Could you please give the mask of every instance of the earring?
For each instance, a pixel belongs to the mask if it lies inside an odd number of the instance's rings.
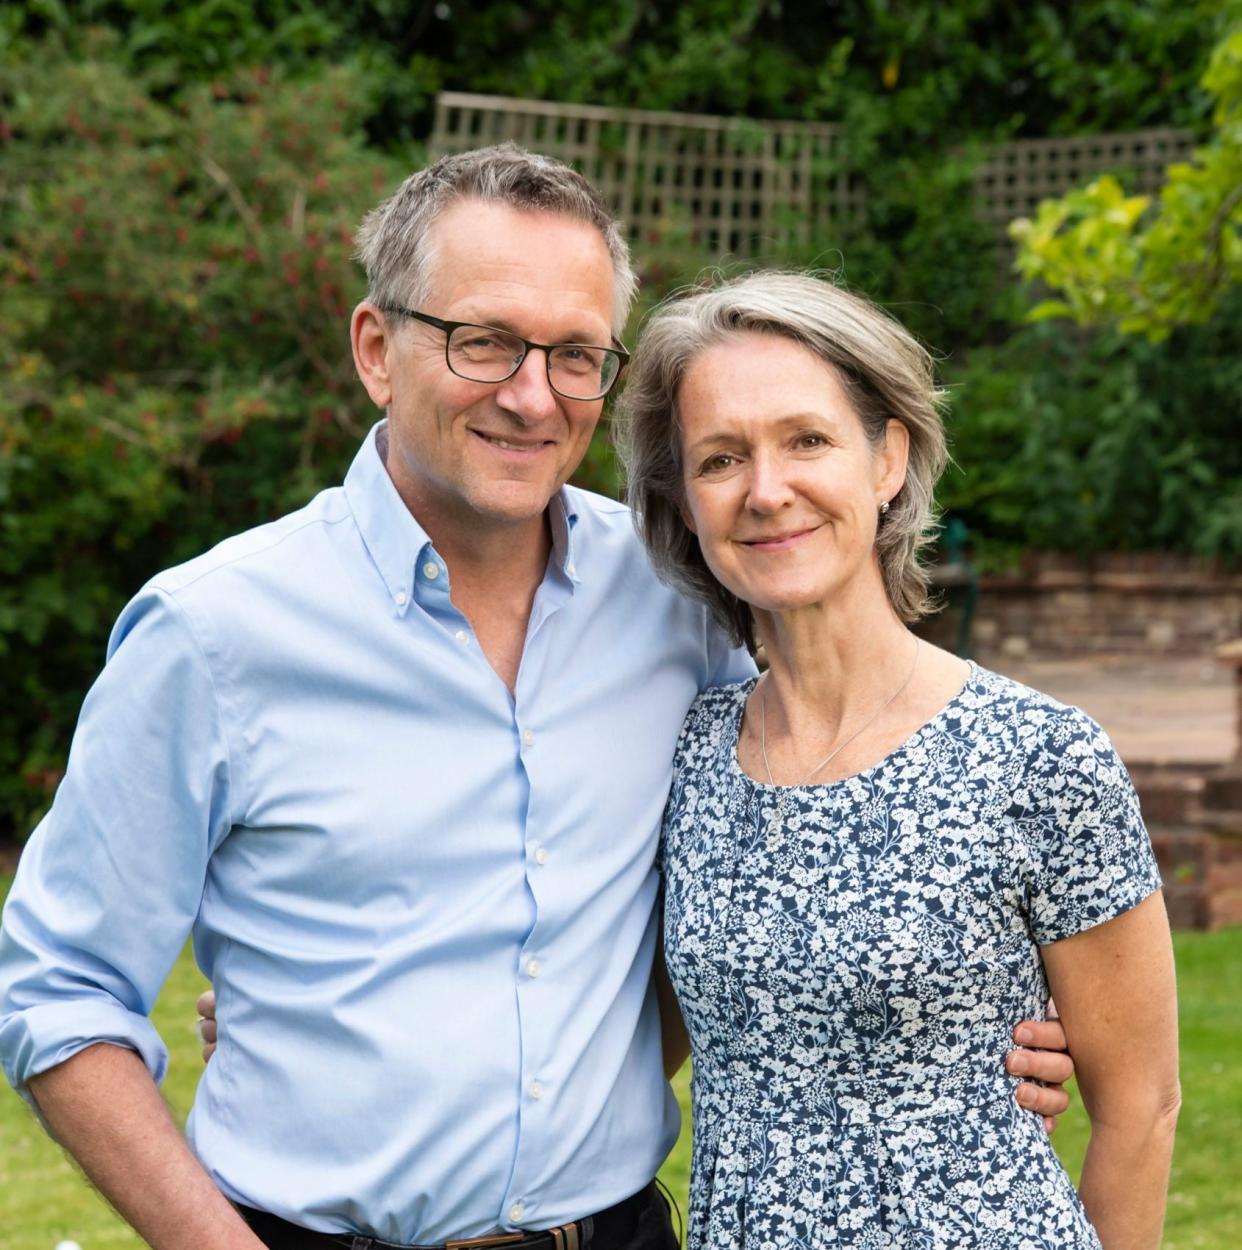
[[[883,501],[879,507],[879,514],[884,515],[890,511],[890,503],[887,501]]]

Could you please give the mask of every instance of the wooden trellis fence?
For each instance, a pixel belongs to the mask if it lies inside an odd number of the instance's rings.
[[[753,254],[770,252],[787,240],[806,238],[812,225],[832,221],[857,210],[860,196],[840,167],[837,151],[839,129],[831,124],[739,119],[702,115],[608,108],[443,92],[438,98],[430,152],[435,156],[511,139],[528,148],[570,162],[599,186],[635,239],[652,240],[678,229],[713,253]]]
[[[766,255],[859,212],[864,192],[841,160],[841,128],[827,123],[768,121],[568,104],[448,92],[439,95],[429,152],[438,156],[508,139],[575,165],[600,187],[636,240],[650,241],[680,228],[712,254]],[[973,177],[976,208],[981,220],[994,226],[998,247],[1007,247],[1006,226],[1016,217],[1032,215],[1041,199],[1062,194],[1104,172],[1127,172],[1136,191],[1157,191],[1168,162],[1189,157],[1195,142],[1189,131],[1160,128],[1123,133],[1015,141],[992,148]]]
[[[1164,181],[1165,166],[1176,160],[1188,159],[1196,143],[1192,133],[1167,127],[1129,132],[1014,141],[993,147],[974,175],[976,206],[980,217],[995,227],[999,242],[1007,242],[1007,225],[1016,218],[1033,216],[1041,199],[1059,196],[1105,172],[1128,173],[1127,186],[1136,192],[1157,192]]]

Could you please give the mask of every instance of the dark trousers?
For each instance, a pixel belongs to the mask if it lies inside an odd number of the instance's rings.
[[[607,1230],[599,1229],[580,1250],[679,1250],[678,1234],[674,1229],[670,1205],[653,1182],[635,1198],[642,1199],[634,1204],[633,1219]],[[371,1239],[361,1237],[352,1239],[346,1234],[333,1237],[307,1230],[265,1213],[242,1208],[241,1213],[257,1236],[271,1250],[326,1250],[330,1245],[350,1250],[351,1242],[360,1250],[369,1250]],[[516,1242],[501,1250],[523,1250],[523,1243]]]

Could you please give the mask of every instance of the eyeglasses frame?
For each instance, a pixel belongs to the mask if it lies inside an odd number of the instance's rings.
[[[512,331],[482,323],[444,320],[400,305],[377,305],[380,312],[408,317],[441,330],[445,335],[445,366],[456,376],[483,384],[498,385],[511,379],[523,365],[531,350],[539,350],[545,353],[545,371],[550,389],[561,397],[577,402],[592,402],[606,398],[629,362],[630,354],[614,335],[611,346],[568,342],[548,345],[530,341]],[[489,330],[505,335],[522,343],[524,352],[509,374],[502,378],[493,380],[468,378],[454,368],[449,358],[449,344],[453,332],[462,326]],[[565,394],[553,384],[551,374],[551,352],[566,347],[578,347],[596,351],[608,351],[617,356],[620,362],[616,373],[602,393],[589,399]]]

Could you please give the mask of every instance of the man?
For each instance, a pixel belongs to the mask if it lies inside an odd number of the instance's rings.
[[[649,1183],[676,1134],[676,1109],[662,1074],[659,1019],[650,983],[656,936],[654,850],[675,738],[696,691],[752,671],[695,606],[654,580],[621,506],[568,487],[625,357],[617,343],[636,285],[623,239],[595,190],[568,168],[508,146],[445,159],[411,178],[367,219],[359,235],[370,291],[351,318],[353,353],[363,385],[388,418],[369,435],[345,481],[301,510],[153,579],[118,619],[105,669],[86,700],[62,789],[26,850],[0,932],[0,1047],[7,1073],[103,1192],[156,1250],[331,1245],[441,1245],[465,1238],[551,1250],[669,1245],[668,1217]],[[199,1089],[184,1143],[157,1097],[166,1054],[146,1014],[186,934],[193,931],[199,963],[218,988],[222,1044]]]

